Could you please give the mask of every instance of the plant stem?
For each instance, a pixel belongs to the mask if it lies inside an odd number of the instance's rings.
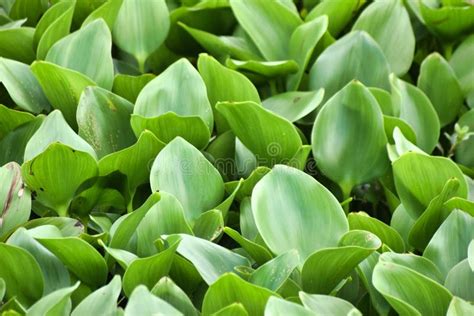
[[[351,197],[352,185],[347,183],[341,183],[340,186],[342,191],[343,197],[342,201],[346,201],[347,200]],[[349,212],[349,204],[351,203],[345,203],[343,206],[343,208],[346,214]]]

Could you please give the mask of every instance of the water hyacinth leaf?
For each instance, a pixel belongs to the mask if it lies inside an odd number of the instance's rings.
[[[3,185],[0,189],[0,207],[1,211],[0,216],[0,237],[4,236],[12,229],[28,221],[31,210],[31,197],[30,190],[26,188],[21,176],[21,167],[13,161],[1,167],[0,167],[0,181]]]
[[[169,112],[173,112],[181,116],[199,116],[206,124],[211,132],[213,127],[213,117],[212,110],[207,97],[207,93],[205,84],[197,71],[187,59],[180,59],[169,67],[162,73],[145,86],[138,96],[134,110],[134,114],[149,118],[159,116]],[[182,93],[182,91],[187,91],[187,93]]]
[[[326,295],[322,295],[308,294],[304,292],[300,292],[299,297],[305,307],[310,310],[315,312],[318,315],[346,315],[357,316],[362,315],[359,310],[350,303],[349,302],[337,297]]]
[[[30,139],[25,150],[25,161],[31,160],[46,150],[51,144],[58,143],[64,144],[73,149],[79,151],[89,154],[92,157],[96,157],[94,149],[84,140],[80,137],[69,127],[60,111],[56,110],[51,112],[43,122],[41,126],[35,134]]]
[[[395,145],[387,144],[387,150],[389,155],[389,159],[390,159],[392,163],[398,159],[403,155],[409,152],[413,152],[427,155],[425,152],[416,146],[409,140],[407,138],[398,126],[394,126],[392,138]],[[408,129],[404,129],[405,133],[409,135],[412,134],[408,131],[412,131],[411,127],[407,124]],[[386,119],[389,117],[384,117],[385,128],[390,124]],[[399,123],[405,121],[398,119],[395,120],[399,120]],[[413,132],[412,137],[417,138]]]
[[[265,306],[269,298],[277,295],[269,290],[249,283],[232,273],[226,273],[210,286],[204,297],[202,310],[203,314],[211,314],[233,303],[241,303],[249,315],[264,315]],[[226,293],[226,295],[222,295],[222,293]]]
[[[287,120],[270,112],[254,102],[221,102],[217,104],[216,109],[225,117],[233,132],[251,152],[257,156],[257,160],[260,164],[271,167],[276,164],[288,162],[294,155],[302,145],[301,139],[295,127]],[[252,129],[248,128],[252,125]]]
[[[292,250],[275,258],[262,265],[250,275],[249,282],[254,284],[268,289],[272,291],[276,292],[280,289],[290,276],[294,270],[298,266],[300,262],[297,250]]]
[[[209,285],[213,284],[219,277],[227,272],[233,272],[236,266],[250,266],[248,259],[223,247],[206,240],[196,237],[183,234],[179,235],[173,235],[167,238],[180,237],[181,241],[178,247],[177,252],[192,263],[195,267],[205,282]]]
[[[5,294],[6,288],[5,280],[4,282],[3,278],[0,278],[0,301],[4,301],[3,300]]]
[[[96,249],[82,239],[75,237],[66,237],[62,238],[37,238],[36,240],[50,251],[64,263],[66,267],[84,283],[89,286],[96,288],[104,284],[105,284],[108,271],[105,260]]]
[[[325,175],[339,184],[343,191],[344,197],[348,197],[353,186],[366,182],[383,175],[389,166],[386,148],[387,139],[384,130],[382,114],[376,100],[369,91],[359,82],[353,81],[340,91],[326,103],[319,113],[314,124],[312,135],[313,154],[319,167]],[[364,152],[359,152],[357,148],[365,148]],[[354,151],[359,153],[353,156]]]
[[[115,313],[117,309],[117,300],[120,294],[121,288],[121,279],[119,275],[116,275],[110,282],[109,284],[102,287],[98,289],[89,295],[78,305],[74,309],[71,315],[73,316],[90,315],[111,315]]]
[[[60,315],[67,315],[71,313],[72,303],[70,297],[75,290],[78,289],[80,283],[78,282],[72,286],[59,289],[43,297],[28,309],[27,313],[30,315],[36,316],[53,314]]]
[[[24,154],[26,146],[29,140],[32,136],[39,128],[43,122],[44,116],[37,116],[34,120],[20,126],[15,129],[9,133],[2,139],[0,141],[0,148],[5,149],[0,152],[0,165],[2,165],[13,161],[22,164],[24,160]]]
[[[59,216],[67,216],[69,206],[79,186],[87,180],[96,176],[98,172],[97,163],[93,157],[87,153],[73,149],[65,145],[58,143],[53,143],[43,152],[33,159],[28,161],[22,165],[22,175],[26,183],[32,190],[36,192],[36,200],[55,211]],[[70,176],[64,177],[65,172]]]
[[[474,137],[470,136],[469,138],[462,141],[457,147],[455,153],[455,157],[457,162],[468,167],[474,167]],[[470,132],[474,131],[474,109],[469,110],[469,111],[462,115],[457,124],[462,128],[468,127]]]
[[[161,141],[165,143],[169,143],[177,137],[181,137],[197,148],[202,149],[208,145],[211,133],[208,127],[201,117],[197,116],[182,116],[178,115],[173,112],[168,112],[157,117],[147,118],[140,115],[132,114],[131,123],[132,128],[136,135],[140,135],[143,131],[148,130],[152,132]]]
[[[193,227],[194,236],[211,241],[215,240],[217,238],[222,234],[224,226],[224,222],[223,213],[218,209],[214,209],[205,212],[200,215],[196,220]]]
[[[123,315],[126,316],[133,316],[138,315],[149,316],[163,314],[163,315],[178,316],[184,315],[176,309],[171,305],[165,301],[154,295],[148,290],[146,286],[140,285],[135,288],[135,290],[131,294]]]
[[[316,109],[320,105],[324,95],[324,89],[318,89],[320,90],[307,92],[305,91],[293,91],[275,95],[267,99],[262,102],[263,107],[280,116],[292,122],[298,121]]]
[[[160,201],[153,205],[148,211],[136,228],[137,248],[137,254],[142,257],[154,255],[157,251],[154,243],[162,235],[185,233],[192,235],[193,233],[184,216],[184,211],[178,200],[172,195],[165,192],[160,192]]]
[[[394,309],[400,314],[424,315],[445,314],[452,296],[450,292],[440,284],[425,276],[407,267],[391,262],[380,261],[375,267],[373,277],[373,283],[376,288],[387,300]]]
[[[0,140],[4,138],[7,134],[23,124],[30,122],[35,119],[34,115],[30,114],[31,113],[11,109],[1,104],[0,105]]]
[[[178,137],[168,144],[158,155],[155,160],[151,169],[150,180],[151,187],[153,191],[159,190],[173,194],[180,202],[183,207],[187,220],[192,223],[203,212],[213,208],[221,201],[224,195],[224,184],[222,178],[219,173],[205,157],[194,147],[181,138]]]
[[[19,27],[15,28],[10,28],[0,29],[0,57],[11,59],[24,63],[28,64],[35,60],[35,54],[33,44],[33,37],[35,32],[35,28],[25,27]]]
[[[329,0],[325,0],[320,2],[310,11],[306,17],[306,21],[312,20],[318,17],[326,15],[328,18],[328,31],[332,36],[337,37],[340,33],[352,19],[359,9],[366,1],[364,0],[349,0],[342,3]]]
[[[248,75],[261,76],[268,78],[274,78],[287,75],[296,73],[299,68],[298,64],[292,60],[266,61],[256,61],[252,60],[242,61],[228,58],[225,65],[231,69],[239,71],[248,74]]]
[[[452,268],[447,275],[445,283],[446,288],[449,289],[452,294],[465,300],[470,301],[474,301],[474,272],[469,265],[468,260],[464,259]]]
[[[38,23],[35,29],[34,38],[34,44],[36,49],[37,59],[45,59],[50,48],[58,41],[69,34],[74,11],[75,1],[63,1],[55,4],[47,10]]]
[[[84,21],[81,27],[84,27],[94,21],[98,19],[103,19],[106,23],[110,30],[113,31],[116,19],[120,9],[123,3],[123,0],[108,0],[90,14],[87,17]]]
[[[353,31],[340,39],[335,43],[326,49],[318,58],[310,70],[309,86],[310,90],[316,90],[321,88],[325,88],[325,100],[327,100],[351,81],[355,79],[361,82],[368,87],[376,87],[388,90],[389,86],[389,65],[379,45],[364,31]]]
[[[256,48],[245,38],[233,36],[218,36],[211,33],[190,27],[181,22],[177,23],[191,35],[193,39],[201,45],[208,52],[214,56],[222,58],[228,56],[238,59],[245,60],[261,60],[262,58]]]
[[[371,35],[380,46],[386,56],[392,72],[398,75],[402,75],[408,72],[414,57],[415,49],[415,38],[408,13],[401,0],[385,1],[372,3],[364,10],[355,23],[353,27],[354,30],[362,30]]]
[[[63,38],[54,44],[48,52],[45,60],[58,65],[81,73],[90,78],[100,86],[108,90],[112,88],[113,80],[113,64],[111,52],[112,44],[112,40],[110,32],[104,20],[100,19],[91,23],[85,27]],[[92,64],[88,62],[92,57],[98,64]]]
[[[27,0],[16,0],[11,7],[9,12],[9,16],[15,20],[26,18],[27,20],[25,24],[29,26],[34,26],[40,17],[47,8],[47,3],[43,0],[35,0],[31,1]]]
[[[317,315],[316,313],[311,311],[312,310],[307,309],[300,305],[283,299],[277,298],[276,296],[272,296],[267,302],[267,304],[265,307],[265,316],[283,316],[287,315],[306,316],[313,316]]]
[[[24,225],[25,228],[29,229],[42,226],[49,225],[54,226],[58,228],[62,236],[69,237],[78,236],[84,232],[84,227],[82,223],[76,219],[65,217],[41,217],[43,218],[38,218],[31,220]]]
[[[251,201],[250,197],[244,197],[240,202],[240,226],[241,232],[243,237],[250,240],[255,240],[258,234],[258,230],[256,226],[251,205]],[[269,169],[267,173],[270,171]]]
[[[115,76],[112,89],[112,92],[126,99],[130,102],[135,103],[138,96],[141,91],[149,82],[155,78],[155,76],[151,74],[144,74],[140,76],[135,76],[123,74],[119,74]]]
[[[328,294],[361,262],[375,251],[381,247],[382,243],[378,237],[371,233],[359,230],[351,230],[343,236],[340,241],[340,247],[323,248],[310,255],[304,263],[301,276],[304,291],[309,293],[324,294]],[[337,265],[330,264],[338,261]]]
[[[0,276],[4,281],[6,285],[6,289],[5,300],[15,297],[22,305],[29,306],[41,298],[43,291],[43,279],[40,267],[32,255],[25,250],[18,247],[0,243],[0,252],[2,259],[0,263]]]
[[[126,295],[130,297],[134,289],[138,286],[142,284],[150,289],[164,276],[168,275],[170,269],[174,259],[176,251],[180,242],[178,239],[166,249],[152,256],[143,258],[139,258],[131,262],[125,272],[123,279],[123,289]]]
[[[256,225],[264,241],[275,254],[279,255],[294,249],[298,251],[301,264],[313,252],[322,248],[336,246],[340,238],[348,229],[348,224],[343,211],[335,197],[323,186],[313,178],[299,170],[289,167],[279,165],[274,167],[272,171],[263,177],[254,188],[251,203]]]
[[[402,144],[407,141],[413,145],[416,141],[416,135],[412,127],[406,122],[402,119],[396,117],[384,115],[383,117],[384,123],[384,127],[388,140],[389,144],[395,143],[399,156],[407,151],[400,151],[400,146],[396,146]],[[399,142],[402,138],[404,142]]]
[[[414,86],[397,78],[392,74],[390,77],[392,92],[392,102],[399,113],[399,117],[411,125],[416,135],[417,141],[416,145],[426,152],[431,153],[438,141],[440,125],[436,111],[428,98],[421,90]]]
[[[31,69],[43,89],[46,96],[53,108],[58,109],[62,112],[68,123],[72,128],[77,128],[76,115],[77,104],[84,89],[88,86],[94,86],[96,85],[92,80],[78,72],[61,67],[51,63],[40,61],[36,61],[31,65]]]
[[[150,54],[157,49],[164,41],[168,34],[170,22],[168,9],[164,0],[151,1],[143,0],[136,1],[132,0],[124,0],[115,21],[113,32],[114,42],[123,50],[135,57],[142,72],[145,68],[145,63]]]
[[[457,48],[454,52],[449,60],[451,66],[456,74],[460,84],[468,105],[472,108],[474,107],[474,68],[470,62],[472,54],[472,50],[474,47],[474,35],[471,35],[464,40]]]
[[[467,183],[461,171],[457,165],[449,159],[442,157],[435,157],[413,152],[404,154],[400,158],[393,162],[393,170],[396,189],[402,203],[408,213],[414,218],[418,218],[427,207],[433,198],[440,194],[446,182],[452,178],[458,178],[460,185],[455,195],[466,199],[468,192]]]
[[[272,259],[272,255],[268,249],[261,245],[253,241],[241,236],[238,232],[229,227],[225,227],[224,232],[244,249],[257,264],[262,264],[262,265]]]
[[[125,270],[130,266],[132,262],[139,258],[139,257],[132,253],[122,249],[111,248],[104,245],[103,242],[99,242],[104,248],[108,255],[109,255]]]
[[[425,58],[425,59],[421,65],[420,72],[418,79],[418,87],[428,96],[431,101],[433,106],[437,113],[442,127],[450,123],[456,118],[463,103],[463,99],[464,99],[461,87],[454,71],[446,60],[439,53],[434,53]]]
[[[450,304],[446,315],[449,316],[459,316],[466,315],[474,313],[474,305],[457,297],[453,297]]]
[[[471,241],[468,247],[468,261],[471,268],[474,272],[474,241]]]
[[[440,226],[425,249],[423,256],[435,263],[445,277],[451,269],[458,263],[467,257],[467,250],[470,243],[474,237],[474,218],[471,216],[459,210],[454,210]],[[458,232],[455,234],[451,233],[453,232]]]
[[[379,262],[388,262],[402,266],[406,267],[419,273],[429,278],[430,279],[442,284],[444,279],[440,271],[433,262],[429,260],[424,257],[411,254],[398,254],[390,252],[386,252],[379,256]]]
[[[38,264],[41,270],[44,282],[43,294],[45,295],[50,293],[57,289],[70,286],[70,276],[68,271],[61,261],[37,241],[33,237],[34,235],[33,230],[27,230],[24,228],[19,228],[9,238],[7,243],[10,245],[22,248],[28,251],[34,258]],[[57,229],[55,226],[50,226],[53,227]]]
[[[213,109],[216,126],[218,133],[222,133],[230,128],[224,117],[220,112],[215,110],[215,107],[218,102],[230,101],[228,102],[251,101],[256,103],[260,103],[260,98],[257,90],[250,80],[243,75],[222,65],[212,57],[206,54],[200,54],[198,60],[197,64],[199,72],[206,86],[209,101]]]
[[[77,121],[79,129],[79,135],[89,143],[93,147],[99,158],[130,146],[135,143],[136,139],[134,134],[129,124],[130,119],[133,109],[133,104],[122,98],[100,87],[87,87],[82,94],[77,107]]]
[[[251,38],[262,54],[268,60],[282,60],[288,58],[288,44],[293,32],[302,22],[299,16],[279,2],[273,1],[270,7],[265,0],[253,0],[244,2],[237,0],[231,0],[230,3],[232,10],[239,23]]]
[[[0,58],[0,82],[4,85],[15,104],[22,109],[34,113],[39,113],[50,109],[50,105],[38,82],[31,71],[28,65],[22,63],[14,60],[4,58]]]
[[[298,90],[301,80],[316,46],[328,28],[328,20],[327,16],[322,16],[309,21],[297,27],[291,36],[289,44],[289,57],[297,62],[298,66],[298,72],[295,74],[289,75],[286,82],[286,87],[288,91]]]
[[[164,277],[152,288],[151,293],[167,302],[172,305],[178,310],[184,314],[184,315],[197,316],[200,314],[193,305],[193,304],[185,292],[175,284],[171,278],[167,277]]]
[[[372,233],[378,237],[382,242],[396,252],[400,252],[400,253],[405,251],[404,241],[400,235],[395,229],[374,217],[370,217],[367,213],[361,212],[355,213],[349,213],[348,218],[349,226],[351,230],[364,230]]]

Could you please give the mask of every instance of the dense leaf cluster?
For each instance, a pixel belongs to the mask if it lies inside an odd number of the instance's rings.
[[[474,315],[474,47],[474,2],[470,0],[0,0],[0,315],[8,315],[346,315]]]

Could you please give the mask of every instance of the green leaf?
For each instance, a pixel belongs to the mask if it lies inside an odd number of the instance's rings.
[[[316,314],[308,309],[307,309],[300,305],[283,299],[278,298],[274,296],[269,299],[265,308],[265,316],[284,316],[288,315],[301,316],[315,316]]]
[[[233,303],[229,305],[212,314],[214,316],[249,316],[248,312],[247,311],[244,306],[240,303]]]
[[[262,265],[250,275],[249,282],[254,284],[268,289],[272,291],[277,292],[284,284],[288,279],[293,272],[298,266],[300,261],[298,253],[296,250],[292,250],[269,261]]]
[[[0,105],[0,140],[4,138],[8,133],[14,130],[18,127],[26,123],[33,121],[36,117],[27,112],[19,111],[11,109],[1,104]]]
[[[50,105],[38,82],[31,71],[28,65],[12,60],[4,58],[0,58],[0,80],[7,90],[10,96],[17,106],[24,110],[35,113],[39,113],[50,109]]]
[[[322,16],[298,26],[292,34],[289,43],[289,57],[297,62],[298,66],[298,73],[288,76],[286,83],[286,87],[288,91],[298,90],[300,84],[311,57],[317,45],[327,30],[328,26],[328,17]]]
[[[181,138],[178,137],[169,143],[158,155],[155,160],[151,169],[150,180],[152,191],[160,190],[173,194],[180,202],[183,207],[187,220],[191,223],[195,221],[199,216],[203,212],[213,208],[221,201],[224,195],[224,184],[222,178],[219,173],[205,157],[198,150]]]
[[[371,233],[360,230],[352,230],[343,235],[339,243],[340,247],[323,248],[310,255],[304,263],[301,273],[302,284],[305,291],[310,293],[325,294],[329,294],[343,279],[347,277],[350,273],[357,265],[382,246],[382,243],[378,237]],[[337,265],[333,264],[337,261]]]
[[[359,310],[354,307],[351,303],[340,298],[326,295],[313,295],[302,292],[300,292],[299,297],[303,304],[306,308],[315,312],[319,315],[348,315],[357,316],[362,315]]]
[[[34,28],[26,27],[17,27],[13,28],[0,29],[0,56],[6,58],[16,60],[23,63],[30,64],[35,58],[35,54],[33,44],[33,38],[35,30]]]
[[[98,19],[103,19],[106,23],[111,32],[113,30],[116,19],[120,9],[123,3],[123,0],[108,0],[90,14],[87,17],[84,21],[81,27],[84,27],[94,21]]]
[[[464,259],[452,268],[447,275],[445,283],[446,288],[449,289],[452,294],[468,301],[474,301],[474,272],[469,265],[468,259]]]
[[[123,289],[126,295],[130,297],[134,289],[138,286],[142,284],[150,289],[164,276],[168,275],[175,256],[176,250],[180,242],[176,241],[167,248],[167,249],[152,256],[138,259],[132,261],[126,270],[123,279]]]
[[[90,78],[100,86],[106,89],[111,89],[113,82],[113,64],[111,52],[112,44],[112,40],[110,32],[104,20],[100,19],[89,24],[85,27],[63,38],[54,44],[48,52],[45,60],[58,65],[81,73]],[[95,64],[89,61],[94,58]]]
[[[243,237],[236,231],[229,227],[225,227],[224,232],[244,249],[257,264],[263,264],[272,259],[272,255],[268,249],[261,245],[248,239]]]
[[[34,257],[25,250],[18,247],[0,243],[0,254],[2,259],[0,262],[0,276],[4,281],[6,285],[5,301],[15,297],[22,305],[29,306],[41,298],[43,291],[43,285],[44,283],[42,273],[40,268]]]
[[[253,75],[260,76],[258,75],[268,78],[274,78],[287,75],[296,73],[299,68],[298,64],[293,60],[266,61],[260,61],[250,60],[242,61],[228,58],[226,61],[226,66],[234,70]]]
[[[79,287],[80,282],[77,282],[75,285],[57,290],[43,297],[28,309],[27,314],[32,316],[51,315],[69,315],[71,311],[72,305],[70,297],[75,290]]]
[[[231,8],[239,23],[256,45],[264,57],[268,60],[282,60],[288,58],[288,46],[291,36],[294,31],[302,22],[297,14],[296,14],[279,2],[275,1],[269,6],[266,0],[252,0],[246,1],[234,0],[230,0]]]
[[[348,218],[349,226],[351,230],[364,230],[372,233],[378,237],[382,242],[393,250],[393,251],[403,253],[405,250],[404,242],[402,238],[398,232],[393,228],[376,218],[370,217],[367,213],[363,212],[358,212],[356,213],[349,213]]]
[[[53,143],[43,152],[33,159],[26,162],[22,167],[22,175],[26,184],[36,193],[36,200],[55,211],[59,216],[66,216],[70,204],[76,192],[81,184],[97,175],[97,164],[94,158],[87,153],[73,149],[60,143]],[[68,173],[68,177],[63,176]]]
[[[3,301],[4,296],[6,292],[6,284],[3,278],[0,278],[0,301]]]
[[[428,98],[421,90],[414,86],[397,78],[392,74],[390,79],[392,90],[392,101],[399,117],[407,122],[413,129],[416,135],[417,143],[416,145],[426,152],[430,154],[438,142],[440,126],[439,119],[433,106]]]
[[[474,166],[474,137],[470,136],[469,138],[462,141],[457,147],[455,153],[455,157],[457,162],[463,165],[473,168]],[[465,126],[469,127],[469,132],[474,131],[474,109],[471,110],[462,115],[457,124],[461,127]]]
[[[37,238],[36,240],[50,251],[63,262],[66,267],[84,283],[89,286],[96,288],[102,285],[106,282],[107,274],[107,268],[105,260],[96,249],[82,239],[75,237],[65,237],[63,238]]]
[[[324,89],[318,89],[320,90],[307,92],[297,91],[288,92],[275,95],[263,101],[263,107],[272,112],[292,122],[298,121],[316,109],[320,105],[324,95]]]
[[[444,315],[448,308],[449,303],[452,297],[448,290],[433,280],[407,267],[391,262],[379,261],[374,270],[373,279],[373,283],[376,288],[399,314],[422,315]]]
[[[143,72],[146,60],[152,52],[159,48],[164,41],[168,34],[170,23],[168,9],[164,0],[151,1],[143,0],[136,1],[134,0],[124,0],[117,16],[113,30],[114,43],[120,48],[126,52],[133,55],[138,62],[140,68]]]
[[[428,96],[431,101],[433,106],[437,113],[442,127],[455,120],[461,108],[464,99],[460,84],[454,71],[446,60],[439,53],[433,53],[427,56],[421,65],[417,86]]]
[[[134,134],[129,124],[130,119],[133,109],[133,104],[122,98],[100,87],[87,87],[82,94],[77,107],[77,121],[79,128],[79,135],[89,143],[93,147],[99,158],[130,146],[135,143],[136,139]]]
[[[474,306],[473,304],[456,297],[453,297],[450,304],[446,315],[449,316],[459,316],[472,314],[474,311]]]
[[[127,305],[125,309],[124,316],[133,316],[137,315],[148,316],[163,314],[163,315],[178,316],[183,314],[176,309],[171,305],[165,301],[154,295],[143,285],[140,285],[135,288],[128,301]]]
[[[467,249],[474,236],[474,217],[459,210],[454,210],[441,225],[429,243],[422,255],[434,262],[438,267],[444,276],[446,276],[451,268],[464,259],[467,258]],[[458,232],[455,234],[452,232]]]
[[[306,17],[306,21],[312,20],[318,17],[326,15],[328,18],[329,25],[328,26],[328,31],[332,36],[337,37],[340,33],[352,19],[353,17],[363,5],[367,1],[363,0],[347,0],[343,3],[337,1],[325,0],[320,2],[310,11]]]
[[[198,316],[200,312],[198,312],[189,298],[184,291],[175,284],[171,278],[167,277],[164,277],[152,288],[151,293],[167,302],[172,305],[181,312],[185,315],[194,316]]]
[[[294,249],[298,251],[300,258],[300,265],[313,252],[322,248],[336,246],[340,238],[348,229],[348,224],[343,211],[335,197],[322,185],[310,176],[294,168],[278,165],[269,173],[262,178],[254,188],[252,196],[252,208],[256,224],[264,241],[275,254],[279,255]]]
[[[253,102],[226,102],[217,104],[216,108],[226,119],[235,135],[241,140],[243,144],[257,156],[259,163],[270,167],[276,164],[287,162],[291,159],[302,145],[301,140],[295,127],[287,120],[279,116],[274,114]]]
[[[231,273],[226,273],[210,286],[204,297],[202,311],[203,314],[210,314],[216,312],[225,307],[233,303],[241,303],[249,315],[263,315],[266,303],[270,297],[276,294],[264,288],[248,283],[236,275]],[[222,293],[226,293],[226,295],[222,295]]]
[[[133,103],[135,103],[138,96],[141,91],[149,82],[155,78],[155,76],[151,74],[146,74],[139,76],[134,76],[122,74],[117,74],[114,79],[113,85],[112,92],[124,98]]]
[[[86,297],[80,304],[76,306],[71,315],[73,316],[90,315],[112,315],[116,312],[117,308],[117,300],[119,297],[121,289],[121,280],[119,275],[116,275],[110,282],[109,284],[102,287],[98,289]]]
[[[20,247],[28,251],[34,258],[40,267],[42,274],[44,283],[43,294],[45,295],[50,293],[57,289],[70,286],[70,276],[68,271],[61,261],[53,254],[32,237],[35,237],[34,229],[28,230],[24,228],[19,228],[9,237],[7,244]],[[56,229],[60,236],[61,236],[59,231],[54,225],[49,227]],[[48,226],[39,226],[42,228],[46,228]]]
[[[73,16],[75,1],[61,1],[50,7],[41,18],[36,27],[34,35],[34,44],[36,48],[37,59],[45,59],[48,52],[53,45],[58,41],[69,34]]]
[[[344,199],[348,197],[353,186],[364,183],[381,176],[385,173],[389,165],[386,149],[387,139],[384,131],[382,114],[374,97],[360,82],[354,81],[347,85],[326,103],[319,113],[314,124],[312,135],[313,154],[321,171],[331,179],[339,184],[343,191]],[[364,151],[357,150],[364,147]]]
[[[27,22],[25,24],[29,26],[34,26],[42,14],[47,8],[47,3],[43,0],[16,0],[13,4],[10,9],[9,16],[13,19],[17,20],[18,19],[27,18]]]
[[[468,247],[468,261],[471,268],[471,270],[473,270],[474,272],[474,241],[471,241]]]
[[[231,102],[252,101],[256,103],[260,103],[260,98],[257,90],[249,79],[248,79],[243,75],[235,71],[223,66],[212,57],[206,54],[200,54],[197,63],[199,72],[206,86],[209,101],[213,109],[217,129],[218,133],[222,133],[230,128],[222,114],[215,109],[216,103],[227,101]]]
[[[400,0],[372,2],[361,14],[353,26],[353,30],[359,30],[366,31],[379,44],[385,55],[391,67],[391,71],[400,76],[407,73],[412,63],[415,51],[415,36],[411,25],[410,18],[407,11]]]
[[[474,36],[471,35],[464,40],[457,48],[449,60],[451,66],[456,74],[460,84],[468,105],[472,108],[474,107],[474,67],[470,63],[472,53],[471,53],[474,46]]]
[[[323,51],[310,70],[309,85],[310,90],[325,89],[325,101],[327,100],[351,81],[355,79],[361,81],[366,87],[377,87],[388,90],[389,86],[389,66],[383,52],[377,43],[364,31],[354,31],[344,36],[335,43]]]
[[[205,239],[212,241],[219,237],[222,233],[224,226],[224,221],[223,214],[219,209],[214,209],[205,212],[200,215],[196,220],[193,227],[194,236]]]
[[[417,153],[406,153],[393,162],[393,171],[395,184],[398,194],[403,205],[412,218],[418,218],[428,206],[432,199],[440,194],[446,182],[452,178],[457,178],[460,183],[459,189],[456,191],[455,196],[466,198],[468,191],[467,183],[461,171],[457,165],[449,159],[442,157],[435,157]]]
[[[165,192],[160,192],[161,197],[159,201],[151,207],[136,228],[137,248],[137,254],[141,256],[151,256],[157,252],[154,242],[162,235],[185,233],[190,235],[194,234],[186,221],[183,208],[177,199],[172,195]]]
[[[12,162],[5,165],[0,168],[0,182],[2,185],[0,188],[0,237],[3,237],[16,227],[25,223],[29,219],[31,210],[31,195],[30,190],[26,188],[22,179],[20,166],[16,162]]]
[[[77,128],[76,115],[76,110],[81,95],[84,89],[88,86],[94,86],[96,85],[92,80],[78,72],[61,67],[51,63],[40,61],[36,61],[31,65],[31,69],[42,88],[53,108],[58,109],[62,112],[70,126],[74,128]]]

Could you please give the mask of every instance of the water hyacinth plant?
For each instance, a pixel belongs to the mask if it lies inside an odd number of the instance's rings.
[[[135,316],[158,315],[302,315],[474,315],[474,1],[463,0],[0,0],[0,315],[125,315]]]

